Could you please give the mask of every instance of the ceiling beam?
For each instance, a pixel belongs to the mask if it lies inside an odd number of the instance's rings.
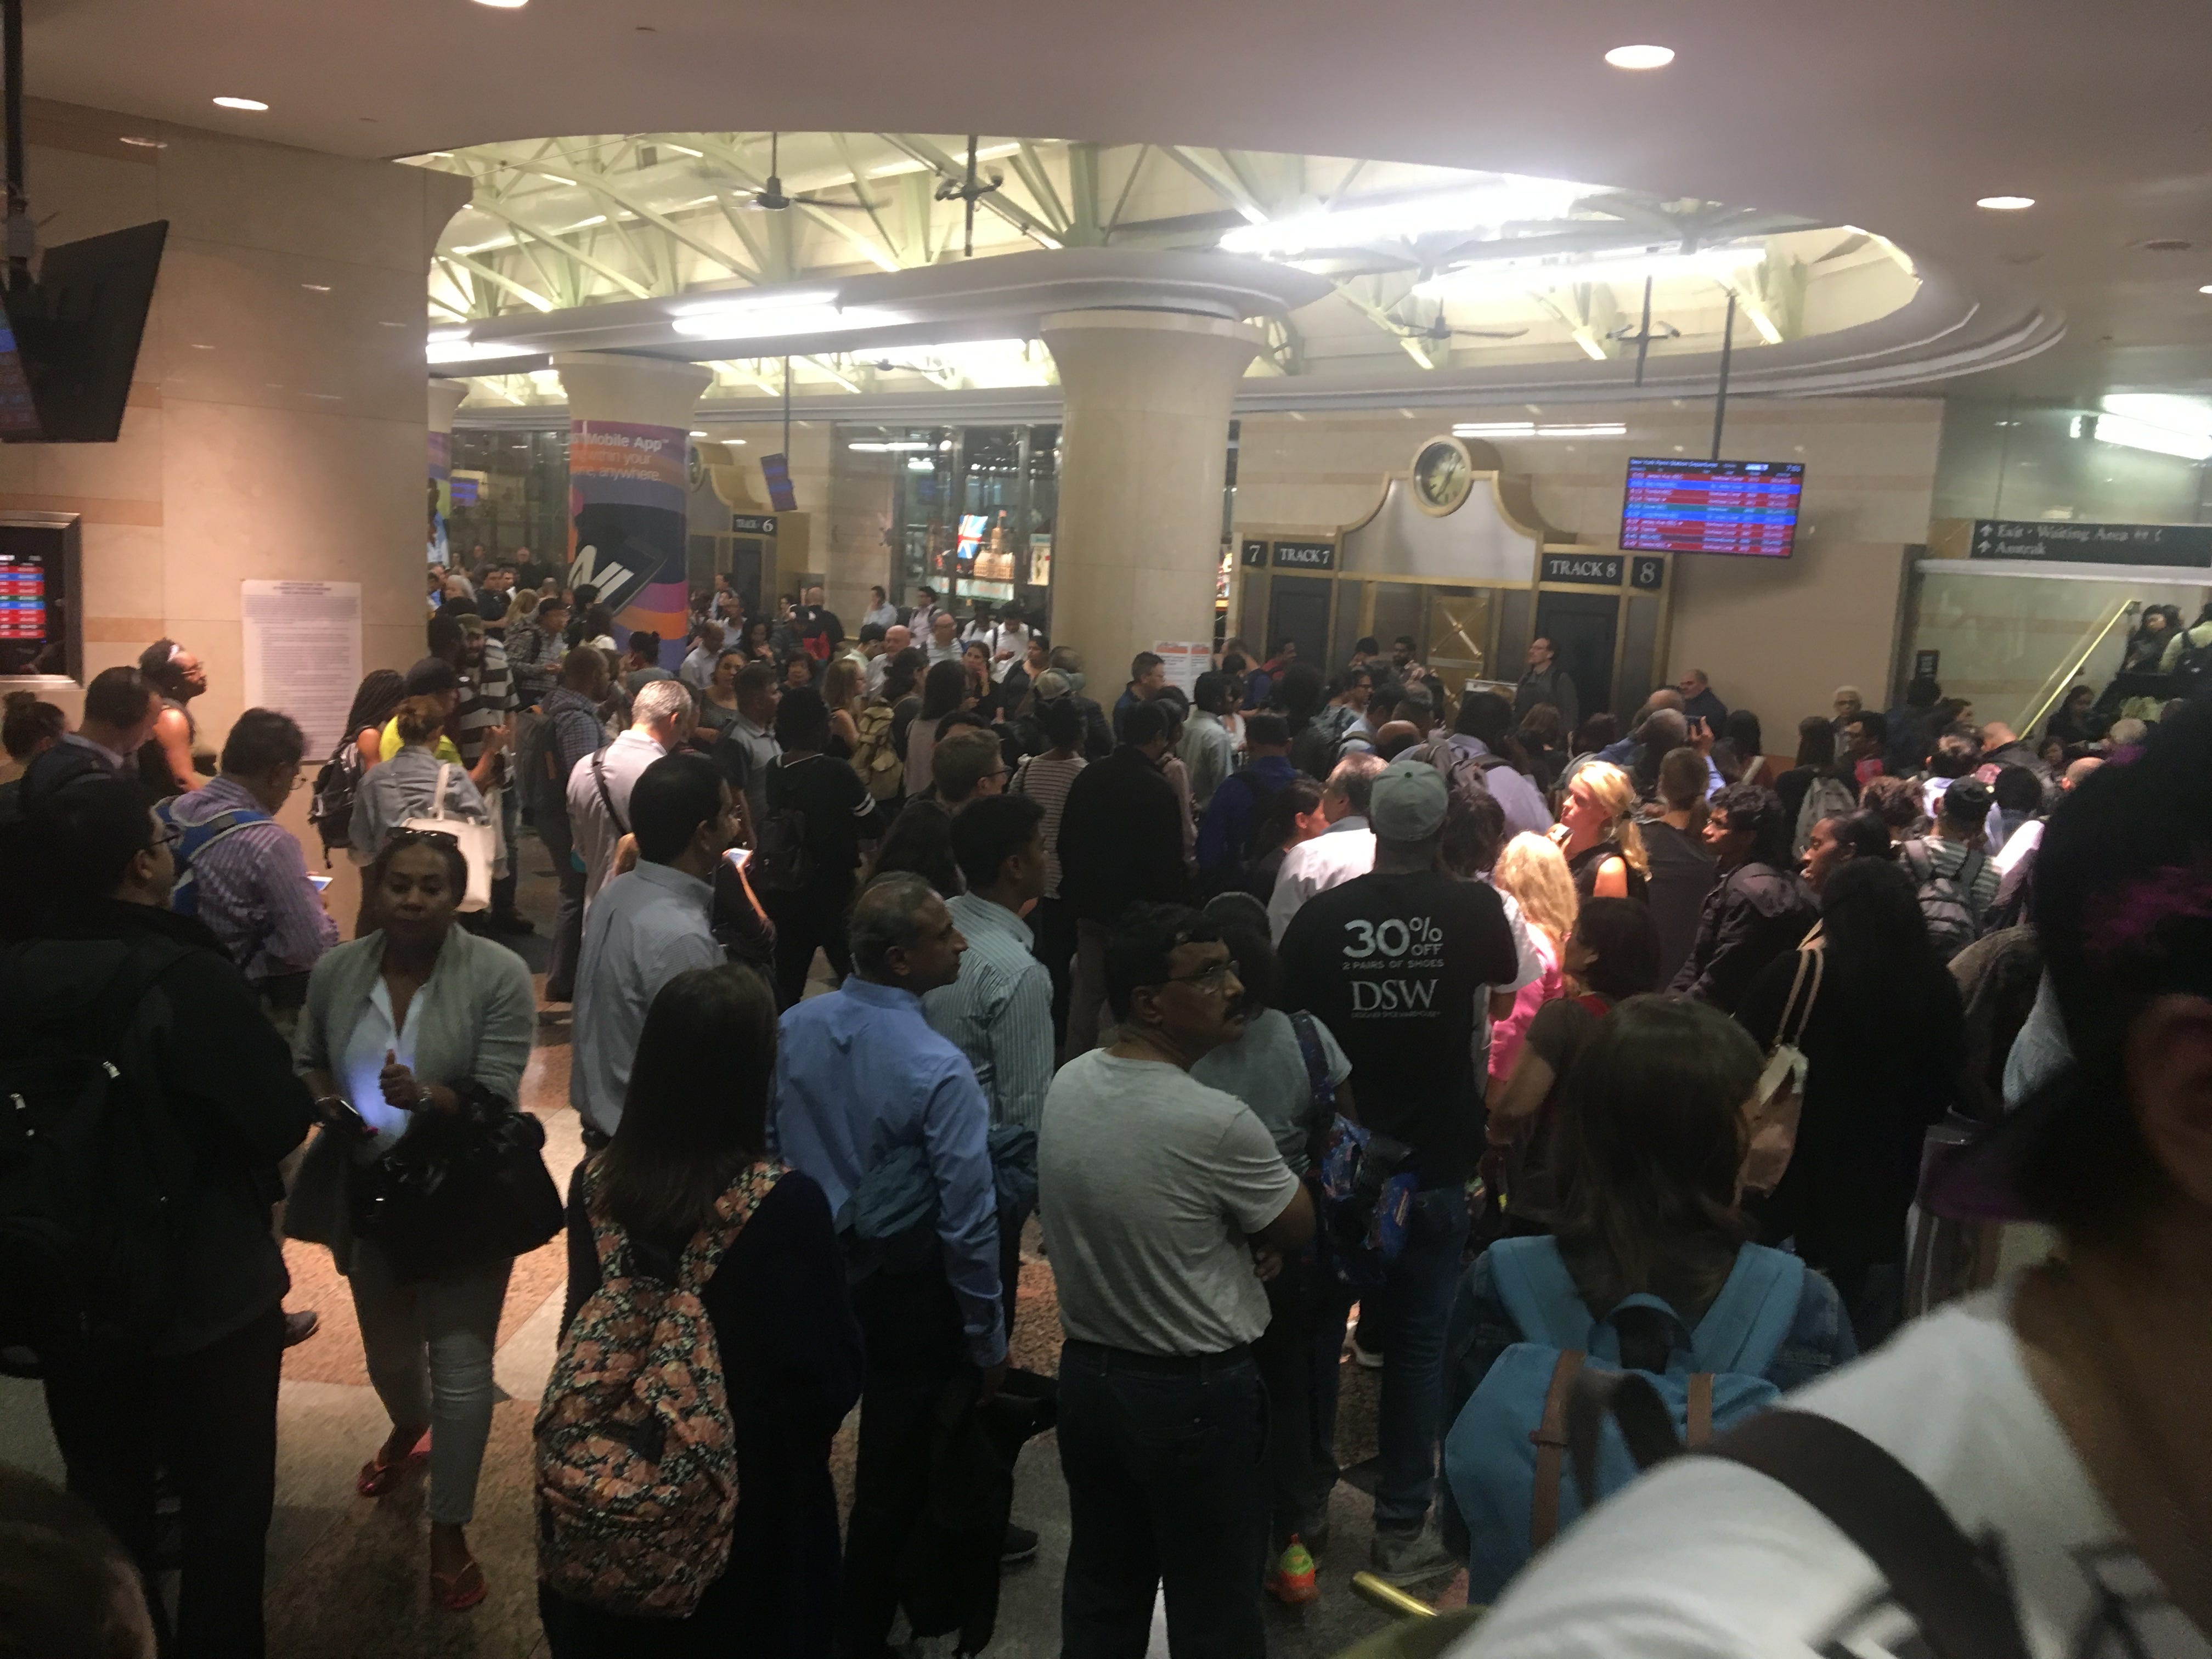
[[[1237,209],[1250,223],[1266,222],[1271,216],[1230,171],[1206,160],[1201,152],[1183,146],[1161,145],[1162,151],[1223,200]]]
[[[1063,243],[1050,226],[1015,203],[1005,198],[1003,191],[994,191],[978,196],[976,206],[992,213],[1048,248],[1059,248]],[[964,160],[957,161],[926,139],[912,134],[881,133],[880,137],[914,160],[922,162],[940,178],[964,185],[967,177]]]
[[[586,188],[616,206],[658,228],[673,240],[700,254],[730,274],[749,283],[758,283],[759,274],[756,269],[736,260],[726,252],[690,233],[660,211],[654,210],[617,185],[604,173],[580,173],[580,181]]]
[[[568,242],[550,231],[525,220],[501,204],[478,203],[478,209],[508,225],[511,228],[537,239],[553,250],[600,274],[635,297],[651,297],[650,290],[627,273],[585,249]]]
[[[856,228],[842,222],[839,214],[802,202],[795,202],[793,208],[770,216],[782,217],[793,213],[802,214],[848,240],[880,269],[891,272],[903,268],[895,252],[873,240]],[[738,183],[756,192],[765,188],[765,179],[752,173],[745,161],[729,145],[704,135],[696,135],[687,141],[686,147],[699,149],[704,156],[722,165]]]
[[[538,293],[526,285],[468,255],[450,252],[439,255],[440,259],[503,288],[541,312],[549,313],[559,308],[553,299]]]

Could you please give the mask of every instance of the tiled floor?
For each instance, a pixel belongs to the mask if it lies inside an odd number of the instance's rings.
[[[525,1658],[544,1652],[535,1607],[528,1470],[531,1424],[554,1357],[564,1278],[558,1241],[518,1265],[501,1322],[495,1375],[502,1396],[496,1405],[471,1539],[490,1580],[490,1598],[465,1615],[437,1610],[427,1597],[427,1532],[419,1474],[380,1501],[355,1496],[353,1476],[389,1426],[366,1377],[345,1285],[320,1250],[289,1246],[296,1288],[289,1306],[315,1306],[323,1316],[319,1334],[289,1355],[280,1400],[277,1510],[270,1537],[269,1588],[270,1651],[275,1659]],[[1059,1590],[1067,1539],[1066,1497],[1049,1435],[1026,1447],[1018,1470],[1014,1517],[1042,1534],[1036,1559],[1006,1573],[994,1655],[1004,1659],[1045,1659],[1059,1651]],[[1386,1622],[1349,1592],[1349,1574],[1364,1563],[1370,1531],[1370,1499],[1348,1481],[1334,1498],[1332,1551],[1322,1565],[1323,1600],[1300,1613],[1269,1605],[1271,1656],[1296,1659],[1340,1651]],[[562,1188],[581,1148],[567,1097],[568,1054],[565,1019],[547,1018],[525,1078],[523,1105],[547,1125],[547,1162]],[[0,1459],[60,1474],[36,1385],[0,1377]],[[1034,1233],[1024,1271],[1017,1361],[1048,1371],[1056,1369],[1059,1336],[1049,1267],[1034,1253]],[[1346,1365],[1339,1452],[1348,1466],[1373,1452],[1374,1376]],[[541,931],[517,946],[542,979],[553,892],[543,852],[526,837],[520,904]],[[833,1455],[842,1494],[848,1491],[853,1425],[848,1422]],[[1152,1652],[1165,1656],[1164,1632],[1156,1618]]]

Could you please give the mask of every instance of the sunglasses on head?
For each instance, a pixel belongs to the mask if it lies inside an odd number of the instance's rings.
[[[387,848],[422,844],[459,848],[459,837],[452,832],[412,829],[400,829],[392,832],[387,842]]]

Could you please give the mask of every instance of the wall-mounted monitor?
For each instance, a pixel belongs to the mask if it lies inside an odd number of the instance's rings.
[[[1626,550],[1787,557],[1793,553],[1804,473],[1802,463],[1638,458],[1628,461],[1620,544]]]
[[[7,296],[9,321],[34,413],[32,427],[21,429],[7,420],[5,363],[0,362],[0,441],[112,442],[118,434],[166,240],[167,221],[157,221],[49,248],[41,260],[37,282],[29,290]]]
[[[76,602],[80,574],[79,528],[76,514],[34,511],[0,511],[0,678],[53,675],[82,678],[82,627]]]

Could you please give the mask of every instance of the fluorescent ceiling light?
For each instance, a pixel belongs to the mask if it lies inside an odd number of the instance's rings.
[[[1411,292],[1423,298],[1452,299],[1548,291],[1576,284],[1691,278],[1720,282],[1764,262],[1766,254],[1762,247],[1747,246],[1677,253],[1649,254],[1571,261],[1528,259],[1494,260],[1455,268],[1416,285]]]
[[[1351,247],[1378,240],[1407,239],[1436,233],[1471,231],[1521,219],[1559,217],[1589,189],[1570,182],[1510,175],[1479,186],[1425,194],[1390,202],[1340,204],[1234,228],[1218,244],[1226,252],[1285,256],[1315,249]]]
[[[232,96],[216,96],[212,100],[216,106],[230,109],[253,112],[266,112],[270,106],[266,102],[252,99]]]
[[[477,343],[469,338],[466,330],[452,329],[432,331],[426,338],[426,362],[434,364],[454,363],[485,359],[503,358],[531,355],[526,349],[509,342]]]
[[[2212,295],[2212,284],[2207,284],[2200,287],[2198,290],[2199,294]]]
[[[690,438],[705,438],[710,435],[706,430],[690,430],[687,434]]]
[[[2125,416],[2108,414],[2094,417],[2094,435],[2099,441],[2198,461],[2212,459],[2212,435],[2197,435],[2179,432]]]
[[[764,339],[797,335],[853,330],[906,321],[902,313],[869,307],[844,308],[833,305],[817,304],[776,307],[749,307],[696,312],[673,320],[672,331],[684,337],[720,340]]]
[[[865,453],[903,453],[926,451],[933,447],[929,442],[921,441],[855,441],[848,444],[848,450]]]
[[[911,472],[927,473],[934,471],[934,463],[926,459],[917,457],[909,459],[906,464],[907,470]]]
[[[495,9],[517,9],[527,3],[527,0],[477,0],[477,3]]]
[[[1453,435],[1462,438],[1506,439],[1625,436],[1626,433],[1625,423],[1602,422],[1540,426],[1532,422],[1462,422],[1452,427]]]
[[[2035,205],[2035,199],[2030,197],[2013,195],[1995,195],[1977,199],[1976,206],[1985,210],[1999,211],[2015,211],[2027,210]]]
[[[1632,70],[1649,70],[1665,67],[1673,62],[1676,55],[1673,49],[1662,46],[1642,44],[1618,46],[1605,52],[1605,61],[1613,67]]]

